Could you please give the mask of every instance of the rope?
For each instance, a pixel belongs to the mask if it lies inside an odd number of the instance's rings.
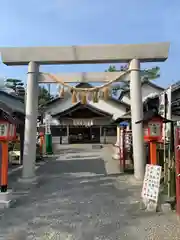
[[[104,88],[107,87],[113,83],[117,81],[122,77],[128,74],[131,70],[128,70],[120,74],[120,76],[116,79],[114,79],[100,86],[89,88],[77,88],[73,86],[71,86],[67,83],[66,83],[58,77],[56,75],[49,73],[42,73],[46,75],[47,75],[56,82],[70,89],[71,90],[73,90],[77,92],[88,92],[99,91],[99,90]]]

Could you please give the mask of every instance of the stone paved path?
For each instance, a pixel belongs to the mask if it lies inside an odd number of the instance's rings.
[[[140,186],[131,184],[128,176],[108,176],[105,169],[104,160],[99,157],[93,159],[89,154],[88,158],[71,158],[64,160],[62,156],[56,159],[50,158],[47,163],[40,167],[37,171],[37,175],[40,176],[39,183],[28,188],[22,185],[18,186],[15,180],[16,176],[11,178],[10,185],[16,191],[16,195],[20,196],[14,206],[10,209],[1,212],[0,221],[0,239],[27,240],[49,239],[72,240],[110,240],[127,239],[131,240],[158,239],[180,239],[180,231],[174,214],[166,216],[162,215],[147,214],[139,210],[139,204]]]

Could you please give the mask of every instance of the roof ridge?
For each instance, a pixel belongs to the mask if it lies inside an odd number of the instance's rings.
[[[20,96],[12,94],[2,90],[0,90],[0,94],[1,93],[5,95],[11,97],[9,98],[19,99],[17,100],[22,100],[22,98]]]
[[[158,85],[151,81],[154,81],[152,80],[149,81],[145,81],[141,82],[141,86],[144,86],[142,85],[147,84],[159,89],[163,91],[166,89]],[[118,99],[121,100],[123,98],[124,94],[129,93],[130,92],[130,88],[128,89],[122,90]]]

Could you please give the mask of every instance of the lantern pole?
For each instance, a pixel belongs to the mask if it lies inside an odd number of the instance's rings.
[[[1,142],[2,150],[2,156],[1,171],[1,192],[7,192],[8,180],[8,141],[3,141]]]
[[[168,145],[168,174],[167,178],[168,184],[168,197],[170,198],[173,192],[172,179],[173,162],[172,157],[173,159],[172,152],[172,145],[171,147],[172,141],[171,142],[172,134],[171,136],[172,130],[172,124],[171,122],[167,124],[167,128],[169,144]],[[169,120],[173,119],[172,118],[171,101],[172,103],[171,97],[172,99],[172,87],[170,86],[167,90],[166,92],[167,96],[167,117],[165,117]]]
[[[11,203],[13,203],[12,192],[11,190],[8,190],[8,141],[10,141],[14,139],[16,135],[16,132],[15,125],[10,123],[6,121],[2,121],[1,123],[0,121],[0,134],[1,152],[1,169],[0,174],[1,172],[0,183],[0,208],[5,208],[10,207]]]
[[[1,127],[0,139],[1,141],[1,175],[1,191],[2,193],[7,192],[8,178],[8,141],[12,139],[12,124],[8,124],[10,123],[4,121],[0,123]]]
[[[150,164],[155,165],[157,165],[157,142],[152,140],[151,139],[149,143],[150,149]]]

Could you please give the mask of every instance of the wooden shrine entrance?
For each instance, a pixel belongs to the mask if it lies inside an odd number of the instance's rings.
[[[61,136],[61,138],[60,142],[65,144],[69,143],[70,144],[77,143],[81,144],[86,143],[101,143],[102,137],[101,138],[102,132],[102,127],[105,126],[110,125],[111,119],[112,119],[112,115],[107,112],[103,111],[88,104],[83,104],[79,103],[68,108],[62,112],[59,113],[53,116],[55,118],[59,121],[60,125],[58,126],[54,126],[54,129],[52,129],[52,137],[56,131],[56,136]],[[57,129],[61,129],[60,133],[57,133]]]
[[[70,126],[69,131],[69,143],[82,143],[80,144],[87,143],[100,143],[100,127],[96,126]]]

